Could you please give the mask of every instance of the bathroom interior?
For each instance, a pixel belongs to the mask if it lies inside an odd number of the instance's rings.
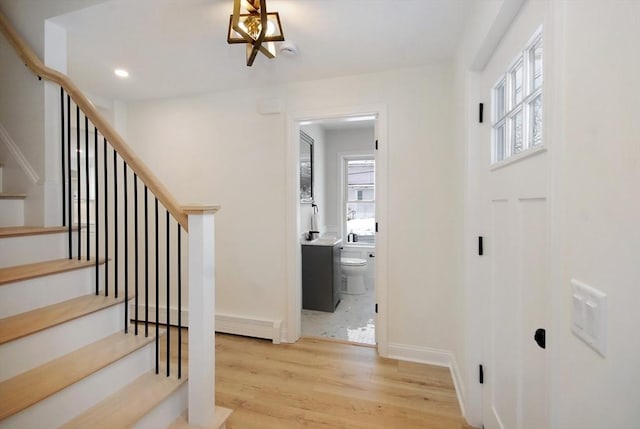
[[[375,325],[375,116],[356,116],[300,122],[300,234],[302,258],[302,336],[323,337],[340,341],[369,345],[376,345]]]

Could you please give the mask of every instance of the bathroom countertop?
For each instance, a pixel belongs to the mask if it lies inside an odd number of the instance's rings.
[[[329,237],[322,237],[317,239],[309,241],[305,240],[302,240],[301,243],[303,245],[326,246],[334,246],[343,242],[341,238]]]

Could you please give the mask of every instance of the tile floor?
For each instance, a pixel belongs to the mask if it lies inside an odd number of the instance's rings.
[[[333,313],[302,309],[302,336],[326,337],[366,344],[375,344],[375,294],[372,286],[368,285],[365,293],[361,295],[354,295],[342,294],[341,302]]]

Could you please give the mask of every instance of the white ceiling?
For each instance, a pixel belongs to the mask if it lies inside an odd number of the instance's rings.
[[[233,0],[111,0],[94,6],[55,18],[55,22],[66,28],[68,33],[68,74],[83,89],[97,95],[122,100],[135,100],[164,97],[251,86],[260,86],[287,82],[319,79],[445,62],[452,59],[465,24],[471,0],[271,0],[267,2],[269,11],[279,11],[286,39],[298,45],[299,53],[294,59],[282,56],[270,61],[260,53],[252,68],[245,65],[245,45],[227,45],[226,33]],[[131,74],[127,80],[118,79],[112,74],[115,67],[125,67]]]

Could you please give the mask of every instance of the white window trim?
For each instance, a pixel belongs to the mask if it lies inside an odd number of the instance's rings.
[[[532,113],[530,105],[538,96],[542,96],[542,103],[544,112],[544,71],[542,84],[538,89],[533,89],[533,64],[530,57],[530,52],[543,43],[542,25],[534,33],[525,46],[510,64],[506,71],[500,75],[491,90],[492,113],[491,130],[491,171],[542,151],[546,145],[544,139],[537,145],[533,146],[533,131],[530,119]],[[522,132],[523,148],[519,153],[513,154],[513,146],[514,142],[512,138],[513,130],[511,119],[520,112],[522,112]],[[523,67],[522,100],[516,104],[514,100],[512,72],[518,67],[521,62]],[[497,129],[504,125],[504,158],[497,161]],[[498,118],[497,90],[500,86],[504,86],[504,114]],[[544,130],[544,120],[542,126]]]
[[[360,159],[371,159],[377,162],[375,153],[369,153],[357,151],[350,151],[348,152],[340,152],[338,155],[338,165],[340,173],[340,184],[341,194],[340,203],[338,209],[338,217],[340,224],[340,228],[341,236],[343,240],[343,244],[347,244],[347,236],[348,232],[346,226],[345,209],[346,211],[347,197],[346,162],[349,160]],[[366,200],[362,202],[371,202],[376,204],[377,191],[374,191],[374,200]],[[370,246],[375,243],[375,233],[374,236],[374,243],[361,243],[364,246]],[[360,243],[350,243],[350,245],[359,245]],[[375,185],[377,189],[377,183]]]

